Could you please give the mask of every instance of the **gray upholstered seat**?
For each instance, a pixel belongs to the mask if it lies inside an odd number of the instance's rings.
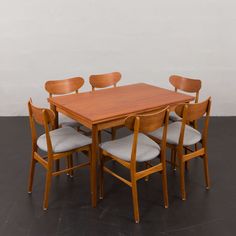
[[[170,112],[169,115],[169,119],[174,122],[182,120],[183,119],[174,112]]]
[[[188,125],[185,125],[184,141],[183,144],[185,146],[189,146],[199,142],[201,140],[201,136],[202,137],[200,132]],[[180,122],[175,122],[168,125],[167,136],[167,143],[178,145],[181,128],[182,123]],[[160,128],[150,133],[150,135],[155,137],[161,140],[162,138],[163,127]]]
[[[59,117],[59,126],[62,127],[69,127],[67,126],[74,128],[79,128],[80,132],[81,131],[88,136],[89,134],[90,136],[91,131],[90,129],[84,126],[78,122],[74,120],[69,117],[65,116],[62,114],[60,114]]]
[[[127,161],[131,161],[131,156],[133,140],[133,134],[131,134],[131,135],[118,139],[102,143],[100,146],[102,149],[115,156],[123,160]],[[141,133],[139,133],[138,138],[137,153],[136,158],[137,162],[141,162],[151,160],[158,156],[160,152],[160,148],[158,144],[156,143],[151,139],[145,135]]]
[[[59,114],[59,118],[58,116],[59,122],[58,121],[59,125],[59,126],[64,127],[69,126],[75,128],[79,127],[80,125],[78,122],[62,114]]]
[[[71,127],[61,127],[63,128],[56,129],[49,132],[52,144],[52,148],[54,153],[56,153],[68,151],[91,144],[92,141],[91,138],[81,134]],[[38,147],[42,150],[47,152],[47,146],[45,133],[38,138],[37,143]]]

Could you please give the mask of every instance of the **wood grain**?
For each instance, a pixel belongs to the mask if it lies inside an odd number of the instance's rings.
[[[158,112],[147,115],[130,116],[125,119],[125,125],[128,129],[132,130],[134,135],[133,139],[131,155],[131,161],[125,161],[111,154],[105,150],[102,150],[101,161],[101,172],[106,172],[112,175],[131,187],[132,192],[133,204],[134,218],[136,223],[139,223],[140,219],[138,198],[137,181],[142,178],[145,178],[152,174],[157,172],[161,172],[162,177],[163,191],[164,204],[165,208],[168,208],[168,194],[166,172],[166,142],[167,128],[169,120],[169,110],[167,106],[166,108]],[[160,158],[161,162],[154,166],[150,165],[152,164],[147,165],[145,170],[138,171],[136,167],[136,158],[138,143],[138,137],[140,132],[150,132],[162,126],[164,126],[163,131],[163,136],[161,144],[161,149]],[[105,162],[104,157],[108,157],[119,163],[128,169],[130,173],[131,181],[128,180],[120,176],[104,165]],[[102,173],[100,177],[101,189],[101,198],[103,198],[104,190],[104,182],[103,178],[104,174]]]
[[[79,120],[84,118],[89,123],[93,123],[93,124],[112,119],[126,116],[130,114],[135,113],[154,110],[169,105],[173,105],[194,100],[194,97],[154,86],[143,83],[123,86],[90,92],[69,95],[51,98],[48,99],[51,104],[55,105],[58,109],[63,110]]]
[[[97,202],[97,185],[96,181],[97,171],[97,160],[98,140],[97,142],[98,131],[103,129],[125,124],[124,120],[127,116],[131,115],[156,111],[169,105],[170,108],[180,103],[187,102],[194,100],[194,97],[187,95],[175,92],[143,83],[139,83],[137,84],[129,85],[82,93],[55,97],[48,99],[56,114],[58,111],[63,113],[92,129],[92,138],[93,140],[91,152],[92,157],[91,160],[91,182],[92,206],[96,208]]]
[[[73,77],[75,78],[70,78],[62,80],[55,80],[47,81],[45,84],[45,88],[47,92],[48,92],[50,96],[55,95],[59,95],[66,94],[74,92],[78,92],[78,90],[82,87],[84,83],[84,79],[80,77]]]
[[[200,103],[190,104],[185,104],[177,106],[176,110],[177,114],[182,116],[182,123],[180,132],[179,136],[179,140],[177,145],[169,143],[167,143],[167,147],[172,148],[172,165],[174,165],[174,169],[176,166],[175,159],[177,156],[178,162],[178,166],[180,173],[180,186],[181,196],[182,200],[186,200],[185,181],[185,171],[184,167],[185,163],[195,158],[202,157],[203,160],[206,186],[208,190],[210,187],[210,182],[208,166],[207,140],[208,136],[208,130],[210,114],[211,104],[211,98],[209,97],[208,99]],[[203,147],[194,150],[184,145],[185,126],[190,122],[187,121],[194,121],[202,118],[203,127],[203,131],[201,133],[202,139],[197,143]]]
[[[111,73],[95,75],[91,75],[89,79],[90,84],[91,84],[93,92],[95,89],[96,88],[106,88],[112,86],[116,87],[116,84],[120,81],[121,77],[121,73],[117,72],[113,72]]]
[[[32,142],[32,153],[30,170],[28,186],[28,194],[32,193],[33,183],[35,170],[35,166],[37,163],[42,165],[46,170],[46,177],[44,197],[43,205],[43,209],[46,210],[48,209],[48,205],[49,195],[52,177],[64,173],[68,173],[72,174],[74,169],[77,169],[90,164],[90,161],[83,164],[77,165],[72,167],[72,154],[78,152],[86,151],[90,154],[91,145],[86,145],[82,147],[58,153],[54,153],[52,149],[51,137],[49,132],[53,127],[55,116],[53,111],[45,108],[41,108],[34,106],[31,99],[30,99],[28,103],[29,114],[29,118],[31,130]],[[38,152],[37,141],[37,136],[35,124],[36,123],[43,126],[45,131],[46,140],[47,148],[47,155],[43,156]],[[65,158],[69,158],[69,162],[67,168],[59,171],[59,170],[54,171],[53,168],[54,163],[61,158]]]
[[[195,93],[200,91],[201,87],[201,80],[187,78],[182,76],[176,75],[172,75],[171,77],[170,75],[169,81],[175,88],[186,92]]]
[[[193,121],[197,120],[203,116],[206,112],[208,105],[209,102],[210,101],[206,100],[200,103],[188,104],[188,107],[186,117],[186,121]],[[181,117],[183,117],[184,107],[185,109],[185,104],[184,104],[177,106],[175,110],[176,114],[180,116]]]

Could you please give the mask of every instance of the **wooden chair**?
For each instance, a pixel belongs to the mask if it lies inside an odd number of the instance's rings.
[[[76,93],[78,93],[80,88],[82,87],[84,83],[84,79],[80,77],[73,77],[75,78],[71,78],[62,80],[57,80],[47,81],[45,84],[45,88],[48,93],[49,93],[49,97],[51,97],[54,95],[63,95],[75,92]],[[81,125],[79,123],[72,119],[68,117],[61,114],[60,115],[58,118],[59,122],[58,122],[60,127],[63,126],[69,126],[79,128]]]
[[[205,101],[200,103],[190,104],[182,104],[176,107],[175,111],[183,120],[175,122],[169,124],[168,128],[167,137],[167,146],[173,150],[174,155],[178,154],[177,155],[178,161],[178,166],[180,170],[180,187],[182,200],[186,200],[185,183],[184,177],[185,173],[185,169],[184,166],[185,162],[189,161],[197,157],[202,157],[204,164],[205,176],[206,188],[209,189],[210,188],[210,184],[208,168],[207,140],[208,134],[208,129],[209,119],[211,104],[211,97]],[[205,119],[203,131],[202,133],[192,127],[188,125],[188,123],[202,118],[203,116]],[[163,128],[161,128],[149,134],[159,143],[162,138]],[[197,144],[195,143],[200,143],[202,147],[197,150],[192,150],[191,146]],[[188,152],[184,152],[187,148]],[[175,162],[171,162],[175,164]]]
[[[172,75],[169,79],[169,82],[173,85],[175,92],[178,92],[178,90],[185,92],[190,93],[195,95],[195,98],[194,103],[197,103],[199,99],[199,92],[201,88],[201,80],[192,79],[176,75]],[[171,121],[175,122],[176,121],[181,121],[181,117],[180,117],[174,112],[170,112],[170,114],[169,116]],[[196,130],[197,128],[197,121],[193,121],[193,122],[189,124],[192,125]],[[174,152],[171,153],[172,159],[172,161],[175,162],[175,156]],[[189,162],[186,162],[186,168],[189,169]],[[195,148],[196,151],[198,148],[196,143]],[[176,170],[176,168],[173,169]]]
[[[38,163],[42,165],[46,170],[46,180],[44,196],[43,207],[44,211],[48,209],[48,199],[51,183],[52,176],[56,176],[66,172],[71,174],[74,169],[80,168],[90,164],[90,161],[76,166],[72,166],[72,154],[75,152],[87,151],[90,159],[91,146],[91,142],[92,142],[90,138],[81,134],[71,127],[63,127],[58,129],[54,129],[55,115],[53,111],[49,109],[39,108],[33,105],[31,99],[28,103],[30,125],[31,129],[32,139],[32,155],[28,188],[29,195],[32,191],[33,181],[35,169],[35,164]],[[65,157],[67,161],[67,168],[59,171],[54,171],[54,165],[55,161]],[[44,126],[45,133],[37,138],[35,123]],[[47,153],[47,155],[45,156],[40,155],[39,149]]]
[[[118,72],[113,72],[111,73],[95,75],[91,75],[89,79],[89,81],[92,87],[92,91],[93,91],[97,88],[103,88],[112,87],[110,86],[116,87],[117,83],[119,82],[121,78],[121,74]]]
[[[186,92],[195,94],[195,101],[193,102],[197,103],[199,99],[199,92],[201,88],[201,80],[192,79],[176,75],[172,75],[171,77],[170,75],[169,81],[174,87],[175,92],[178,92],[178,90]],[[182,119],[174,112],[170,112],[170,120],[173,121],[178,121]]]
[[[121,74],[118,72],[113,72],[111,73],[95,75],[91,75],[89,79],[89,81],[92,87],[92,91],[94,91],[98,88],[105,88],[112,87],[110,86],[116,87],[118,82],[119,82],[121,78]],[[111,130],[112,140],[114,140],[116,136],[116,131],[118,127],[113,127]],[[105,131],[110,133],[110,131],[106,130]]]
[[[169,114],[168,108],[165,109],[153,114],[133,116],[128,117],[125,121],[125,126],[131,130],[133,130],[132,134],[123,138],[110,141],[101,144],[101,179],[100,198],[103,198],[104,187],[103,180],[103,173],[104,171],[112,175],[131,187],[132,191],[134,214],[135,223],[139,223],[140,218],[139,213],[137,190],[137,182],[139,179],[147,177],[156,172],[161,172],[162,176],[162,180],[164,200],[164,204],[165,208],[168,208],[168,196],[166,172],[166,137]],[[113,160],[130,170],[131,181],[127,180],[115,173],[104,165],[105,159],[106,158]],[[161,147],[146,135],[144,133],[150,132],[162,126],[164,124],[164,130],[162,138]],[[140,171],[136,169],[137,162],[146,163],[147,169]],[[160,163],[155,165],[151,165],[150,161],[154,159],[160,155]]]

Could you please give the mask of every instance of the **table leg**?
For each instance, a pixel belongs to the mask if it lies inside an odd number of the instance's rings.
[[[91,185],[92,193],[91,191],[92,202],[92,206],[95,207],[97,206],[97,165],[98,147],[98,132],[97,125],[93,125],[92,128],[92,150],[91,167]]]

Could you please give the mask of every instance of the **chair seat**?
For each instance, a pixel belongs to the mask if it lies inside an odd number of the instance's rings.
[[[71,127],[61,127],[63,128],[56,129],[49,132],[51,138],[52,148],[54,153],[57,153],[69,151],[78,148],[91,144],[92,142],[91,138],[81,134]],[[46,137],[45,133],[38,138],[37,143],[38,147],[42,150],[47,152],[47,148]]]
[[[71,127],[76,128],[81,126],[81,124],[74,120],[69,117],[66,116],[62,114],[59,114],[59,118],[58,116],[59,121],[59,123],[58,121],[60,127],[64,127],[68,126]]]
[[[134,135],[132,133],[131,135],[118,139],[102,143],[100,146],[102,149],[115,156],[120,159],[127,161],[131,161],[131,156],[133,140]],[[137,150],[136,161],[138,162],[142,162],[151,160],[158,156],[160,152],[160,146],[151,139],[145,135],[141,133],[139,133],[138,138]]]
[[[169,119],[174,122],[179,121],[181,121],[183,119],[174,112],[170,112],[169,115]]]
[[[184,140],[183,145],[185,146],[189,146],[198,143],[201,139],[202,137],[200,132],[188,125],[185,125]],[[178,145],[182,122],[175,122],[168,125],[167,134],[167,143],[171,144]],[[161,140],[162,139],[163,127],[160,128],[150,133],[148,133],[152,136],[157,138]]]

